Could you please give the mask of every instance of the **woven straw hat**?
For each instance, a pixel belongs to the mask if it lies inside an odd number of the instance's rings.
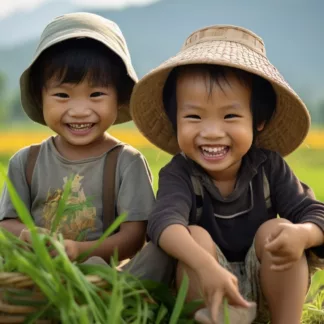
[[[277,95],[277,103],[276,112],[270,121],[256,139],[256,146],[279,152],[283,156],[292,152],[302,143],[308,132],[310,124],[310,117],[307,109],[302,101],[267,58],[263,40],[255,34],[248,30],[240,27],[224,25],[216,25],[196,31],[188,37],[180,52],[143,77],[134,88],[131,100],[131,112],[134,122],[146,138],[156,146],[171,154],[177,154],[179,150],[176,135],[165,112],[163,104],[163,89],[167,78],[172,69],[178,66],[194,64],[213,64],[238,68],[258,75],[270,81]]]
[[[136,73],[132,65],[130,54],[126,42],[122,33],[118,26],[114,22],[97,15],[89,13],[81,13],[76,13],[68,14],[57,17],[47,25],[42,34],[31,65],[24,71],[20,78],[21,100],[22,106],[29,117],[34,121],[45,125],[42,108],[37,102],[30,92],[29,85],[29,79],[30,69],[42,52],[53,45],[65,40],[75,38],[90,38],[98,41],[102,43],[119,56],[125,65],[129,77],[135,84],[138,80]],[[117,124],[129,121],[131,118],[129,111],[129,103],[119,106],[118,115],[115,124]]]

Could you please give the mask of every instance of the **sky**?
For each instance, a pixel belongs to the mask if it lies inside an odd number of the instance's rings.
[[[11,15],[18,11],[23,11],[27,12],[33,10],[39,6],[43,3],[54,0],[0,0],[0,20]],[[130,5],[143,5],[159,1],[157,0],[69,0],[69,2],[74,3],[80,5],[85,8],[89,7],[93,8],[97,7],[104,8],[112,8],[117,9],[126,7]]]

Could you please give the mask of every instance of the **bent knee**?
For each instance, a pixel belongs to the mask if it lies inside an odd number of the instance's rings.
[[[191,225],[188,227],[191,235],[196,242],[206,250],[213,254],[214,256],[216,253],[216,247],[214,242],[212,238],[208,232],[203,228],[199,226],[195,225]]]
[[[256,253],[259,260],[261,259],[264,248],[265,244],[266,245],[269,234],[277,228],[279,224],[288,223],[292,223],[288,220],[283,218],[276,218],[269,220],[262,224],[257,231],[255,237],[255,243],[254,241]]]

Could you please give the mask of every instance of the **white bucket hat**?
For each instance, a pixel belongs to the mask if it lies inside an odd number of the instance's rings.
[[[22,107],[30,118],[34,121],[45,125],[42,108],[31,93],[29,85],[29,76],[31,67],[44,50],[62,41],[74,38],[90,38],[99,41],[119,56],[125,65],[128,76],[135,84],[138,80],[136,73],[132,65],[130,54],[124,37],[117,24],[93,13],[76,13],[68,14],[57,17],[47,25],[42,34],[31,65],[24,71],[20,78],[21,99]],[[129,121],[131,118],[129,111],[129,103],[125,103],[118,108],[118,115],[115,124],[117,124]]]

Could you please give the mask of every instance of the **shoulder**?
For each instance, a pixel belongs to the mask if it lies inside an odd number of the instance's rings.
[[[183,155],[179,153],[172,158],[170,162],[165,165],[160,171],[159,176],[161,177],[168,176],[174,176],[188,179],[190,178],[191,170],[190,166],[187,160]]]
[[[10,158],[9,163],[10,166],[16,168],[24,168],[27,162],[28,157],[30,148],[30,146],[22,148],[18,151]]]
[[[127,144],[123,144],[120,150],[117,163],[117,169],[118,169],[120,173],[124,173],[126,171],[130,169],[137,168],[143,168],[149,169],[146,159],[142,153],[133,147]]]
[[[275,171],[276,170],[281,169],[284,167],[288,167],[288,166],[284,158],[277,152],[269,150],[264,149],[260,149],[260,152],[266,157],[265,162],[266,167],[271,169],[271,171]]]
[[[128,160],[126,161],[130,162],[139,159],[144,158],[143,154],[139,151],[130,145],[128,144],[122,144],[119,156],[120,159]]]
[[[9,163],[12,166],[18,168],[25,168],[27,162],[30,157],[31,148],[34,147],[39,147],[39,150],[36,157],[44,151],[44,149],[48,148],[50,144],[50,138],[49,138],[40,143],[34,144],[30,146],[27,146],[23,148],[18,151],[10,158]]]

